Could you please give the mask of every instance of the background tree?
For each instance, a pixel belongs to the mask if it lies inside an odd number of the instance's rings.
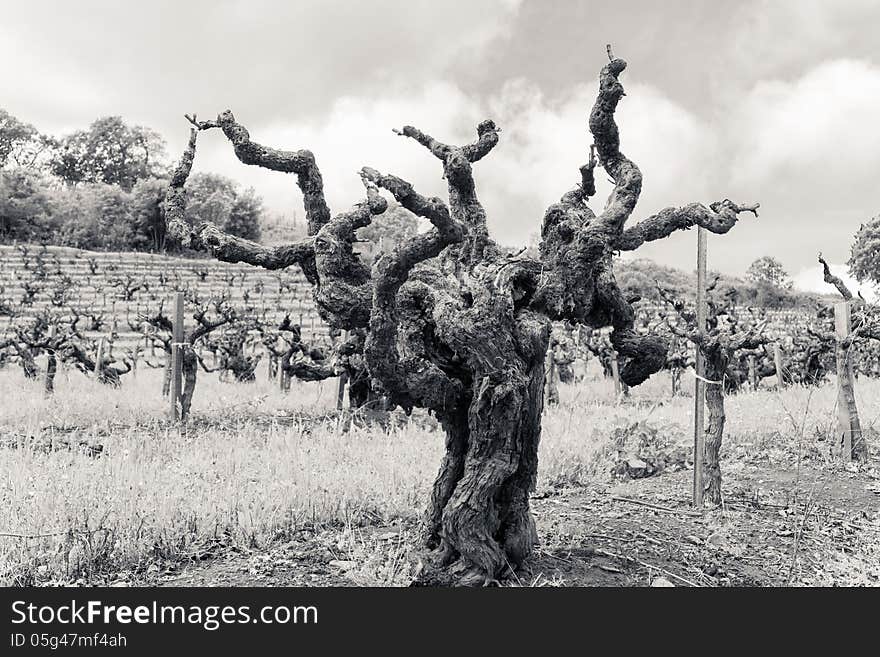
[[[237,192],[225,225],[225,230],[231,234],[250,240],[259,240],[261,235],[261,220],[263,213],[262,199],[256,195],[254,188],[248,188],[241,192]]]
[[[358,230],[358,239],[371,243],[375,252],[390,252],[397,246],[407,241],[419,231],[419,222],[418,217],[396,202],[390,202],[387,210],[383,213],[381,222],[374,222]]]
[[[23,122],[18,119],[5,110],[0,107],[0,168],[5,167],[10,161],[14,152],[24,144],[32,139],[37,133],[36,129],[31,125]]]
[[[98,233],[97,239],[93,243],[102,250],[128,250],[135,240],[136,228],[131,210],[131,194],[118,186],[112,185],[96,185],[92,188],[93,194],[94,220]]]
[[[42,135],[32,126],[0,108],[0,242],[31,241],[93,249],[164,251],[165,245],[164,197],[168,186],[164,164],[164,142],[153,130],[140,126],[129,126],[119,117],[104,117],[93,122],[89,128],[58,139]],[[209,220],[231,234],[254,240],[259,239],[264,214],[262,200],[252,189],[241,190],[233,180],[214,174],[198,174],[190,182],[190,202],[186,219],[194,224]],[[59,180],[67,184],[59,188]]]
[[[44,182],[38,174],[22,169],[0,171],[0,242],[23,241],[41,241],[51,237],[57,224],[54,220],[49,196],[46,192]]]
[[[135,228],[131,248],[136,249],[147,249],[157,252],[165,252],[165,217],[164,203],[168,180],[161,178],[152,178],[138,181],[132,189],[130,205],[132,220]]]
[[[85,182],[114,184],[129,192],[137,181],[157,175],[162,169],[161,161],[165,154],[164,140],[153,130],[140,126],[129,126],[118,116],[98,118],[85,130],[75,132],[59,140],[50,164],[52,172],[70,186]]]
[[[851,254],[848,264],[852,275],[860,282],[867,281],[876,285],[880,283],[880,214],[866,224],[862,224],[856,234],[851,249]]]
[[[790,289],[793,285],[787,273],[780,262],[775,258],[771,256],[762,256],[751,263],[746,272],[746,278],[753,283],[760,285],[765,285],[786,290]]]
[[[643,299],[655,302],[659,301],[657,286],[670,291],[678,298],[693,300],[696,281],[695,275],[645,259],[621,260],[615,263],[616,277],[621,288],[627,296],[639,296]],[[721,275],[718,285],[719,291],[731,296],[731,301],[737,305],[756,306],[774,309],[793,309],[797,308],[812,311],[819,298],[816,294],[797,291],[788,287],[780,287],[765,281],[757,282],[727,275]]]
[[[53,140],[46,136],[39,133],[34,126],[19,120],[4,109],[0,108],[0,169],[10,166],[29,169],[36,169],[42,155],[53,145]]]
[[[391,403],[408,410],[418,407],[434,412],[446,433],[446,453],[434,486],[426,519],[425,544],[432,549],[425,578],[454,576],[460,584],[485,583],[523,565],[538,540],[528,501],[536,480],[543,403],[544,369],[552,319],[612,328],[611,341],[621,360],[621,379],[628,385],[638,385],[665,365],[667,344],[662,338],[635,332],[633,310],[614,280],[613,254],[700,224],[716,234],[730,231],[743,211],[756,212],[758,206],[740,206],[728,200],[666,209],[628,228],[626,224],[640,196],[642,177],[639,168],[622,153],[614,114],[624,89],[618,78],[627,65],[607,48],[610,62],[602,69],[598,96],[588,123],[595,142],[587,163],[580,168],[579,184],[546,210],[541,231],[540,259],[510,255],[490,238],[472,168],[498,144],[499,130],[491,120],[480,122],[474,142],[460,146],[446,144],[410,125],[395,132],[422,145],[440,162],[448,188],[448,200],[423,197],[406,180],[368,168],[360,170],[367,196],[348,211],[332,216],[325,199],[321,174],[311,151],[284,151],[257,144],[228,109],[211,122],[189,118],[194,126],[181,162],[173,174],[165,202],[169,232],[186,246],[206,250],[224,262],[244,262],[273,270],[299,265],[313,286],[313,296],[320,313],[334,328],[354,330],[365,336],[363,350],[369,374]],[[191,228],[184,219],[186,204],[185,182],[191,168],[199,131],[220,128],[243,163],[295,174],[303,194],[310,237],[288,245],[268,247],[230,235],[209,222]],[[388,190],[403,207],[430,222],[434,228],[415,235],[369,267],[352,251],[357,232],[388,208],[378,189]],[[595,192],[594,168],[601,165],[615,186],[604,210],[597,216],[586,203]]]
[[[253,240],[260,239],[260,222],[262,215],[262,201],[251,187],[241,192],[234,181],[222,175],[209,173],[201,173],[193,176],[188,185],[188,198],[185,219],[189,225],[196,226],[202,223],[212,223],[230,234]]]
[[[185,218],[188,224],[194,226],[204,222],[209,222],[224,228],[228,222],[235,199],[235,183],[227,177],[210,173],[199,173],[194,175],[188,185],[188,200]]]
[[[116,185],[100,184],[90,184],[67,190],[58,190],[53,194],[52,207],[53,216],[57,224],[62,245],[90,249],[115,250],[128,250],[135,241],[137,226],[131,210],[131,195]]]

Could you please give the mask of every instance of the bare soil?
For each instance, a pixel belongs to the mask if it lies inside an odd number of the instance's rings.
[[[548,491],[532,500],[540,536],[540,546],[528,569],[504,580],[505,585],[602,586],[766,586],[844,584],[879,584],[880,562],[880,483],[876,461],[862,469],[804,467],[786,472],[764,465],[731,463],[725,473],[725,505],[699,514],[688,504],[692,472],[688,470],[631,481],[597,483],[591,486]],[[151,585],[169,586],[351,586],[365,583],[354,575],[360,566],[334,548],[338,535],[352,528],[312,527],[265,550],[242,552],[215,546],[192,561],[148,578]],[[415,523],[377,524],[355,529],[362,542],[402,541],[417,534]]]

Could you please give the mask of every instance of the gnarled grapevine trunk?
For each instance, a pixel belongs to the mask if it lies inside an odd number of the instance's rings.
[[[186,335],[180,347],[182,358],[181,368],[183,380],[180,399],[180,419],[185,422],[189,415],[197,380],[197,373],[200,366],[208,372],[214,371],[206,366],[194,348],[198,342],[215,330],[235,320],[236,313],[223,299],[212,302],[215,317],[208,317],[208,306],[199,306],[193,316],[196,324]],[[169,318],[165,316],[160,308],[156,314],[142,317],[145,323],[162,332],[154,335],[154,340],[161,344],[166,354],[162,393],[164,397],[170,394],[171,378],[173,324]]]
[[[163,370],[162,396],[165,397],[169,396],[171,387],[172,370],[170,353],[167,353]]]
[[[36,363],[33,353],[29,347],[23,347],[16,342],[13,345],[19,358],[19,363],[26,378],[31,379],[36,379],[39,374],[39,369]]]
[[[47,363],[44,382],[44,389],[46,394],[50,395],[54,393],[54,382],[57,370],[57,358],[54,350],[50,349],[47,353]]]
[[[724,396],[728,388],[727,381],[736,352],[761,348],[765,342],[761,334],[763,323],[745,327],[735,333],[730,331],[730,324],[719,322],[718,315],[727,314],[727,308],[721,307],[710,297],[708,303],[707,327],[698,328],[695,313],[687,309],[683,302],[674,298],[668,291],[657,288],[661,298],[676,310],[684,326],[666,324],[674,334],[691,342],[700,352],[704,363],[705,397],[707,414],[704,432],[704,454],[694,454],[695,466],[703,469],[704,501],[716,506],[722,503],[722,479],[720,454],[722,446],[725,422]],[[707,292],[713,292],[717,280],[708,286]]]
[[[459,583],[483,583],[486,579],[520,567],[532,552],[537,536],[529,505],[529,496],[535,487],[544,396],[544,358],[549,332],[549,321],[530,316],[517,327],[525,334],[520,336],[528,347],[505,361],[502,375],[496,370],[475,370],[473,389],[466,399],[466,411],[441,416],[447,435],[447,453],[436,481],[429,511],[429,544],[438,548],[441,564],[461,558],[466,569]]]
[[[835,346],[836,371],[838,383],[838,410],[841,419],[839,423],[842,428],[835,449],[844,455],[846,459],[861,460],[867,460],[867,447],[864,439],[855,398],[851,365],[849,357],[850,345],[847,340],[837,340]],[[848,447],[850,454],[844,453]]]
[[[724,399],[725,391],[723,383],[729,357],[722,349],[716,347],[704,350],[704,367],[705,377],[708,381],[705,387],[706,417],[703,464],[704,499],[713,505],[720,505],[722,501],[722,481],[720,459],[726,415],[725,417]]]
[[[729,232],[743,211],[755,212],[758,206],[740,206],[728,200],[705,206],[695,203],[665,210],[629,228],[625,226],[639,198],[642,179],[638,167],[622,153],[614,112],[624,93],[619,78],[627,65],[608,50],[609,61],[601,71],[598,97],[588,120],[594,143],[575,188],[547,209],[542,222],[540,259],[508,254],[489,237],[485,211],[477,196],[473,167],[498,145],[500,130],[491,119],[478,124],[475,141],[461,146],[447,144],[410,125],[394,132],[421,145],[440,161],[448,189],[448,200],[423,197],[406,180],[365,167],[360,172],[367,196],[351,210],[332,216],[323,196],[323,184],[314,155],[308,151],[282,151],[257,144],[227,110],[214,121],[195,121],[188,147],[173,177],[165,204],[170,234],[192,248],[206,249],[219,259],[276,269],[298,264],[313,286],[313,296],[321,314],[334,328],[366,332],[363,355],[375,394],[408,411],[418,407],[436,414],[446,434],[446,453],[434,485],[426,520],[426,544],[435,550],[432,561],[467,584],[486,583],[524,564],[537,539],[528,496],[535,486],[544,396],[545,368],[552,320],[612,328],[609,345],[619,355],[621,383],[636,386],[665,365],[667,346],[662,338],[635,332],[633,307],[617,286],[613,271],[613,254],[697,225],[716,233]],[[295,174],[303,193],[310,238],[286,246],[267,247],[229,235],[210,223],[191,228],[183,222],[184,184],[192,163],[199,131],[220,127],[242,162]],[[388,207],[379,190],[389,191],[404,208],[429,221],[434,228],[410,238],[368,267],[352,250],[356,232]],[[595,193],[594,170],[601,165],[616,186],[603,211],[597,215],[586,204]]]
[[[820,253],[818,258],[823,267],[823,277],[826,283],[833,284],[847,303],[843,309],[845,316],[836,318],[837,325],[834,337],[833,335],[838,386],[838,402],[839,428],[835,449],[847,459],[868,461],[868,449],[861,427],[855,396],[853,382],[853,370],[851,356],[853,343],[858,334],[875,339],[880,338],[878,327],[866,321],[854,331],[851,325],[850,311],[853,295],[844,282],[832,274],[828,265]]]
[[[180,399],[180,417],[181,421],[186,421],[189,416],[197,380],[198,360],[196,355],[191,347],[183,347],[182,372],[183,382]]]
[[[100,357],[100,363],[91,357],[83,347],[77,344],[71,343],[65,349],[65,358],[73,361],[80,370],[87,374],[94,373],[98,382],[113,387],[120,387],[122,382],[121,377],[131,371],[132,367],[130,361],[124,360],[121,368],[115,367],[109,357],[102,355],[99,348],[96,354],[96,358]]]
[[[672,367],[670,371],[671,377],[671,396],[674,397],[678,396],[680,390],[681,384],[680,382],[681,380],[682,369],[678,367]]]

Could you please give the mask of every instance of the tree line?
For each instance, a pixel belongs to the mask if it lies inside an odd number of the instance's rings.
[[[772,256],[762,256],[751,264],[742,278],[718,274],[718,293],[732,306],[752,306],[777,310],[788,309],[814,310],[822,295],[793,290],[792,281],[780,262]],[[668,290],[676,297],[693,300],[696,288],[696,274],[664,266],[650,260],[638,259],[618,262],[616,276],[621,289],[630,297],[635,297],[660,303],[664,300],[658,295],[658,287]]]
[[[122,250],[165,251],[165,197],[170,172],[164,141],[158,133],[146,127],[129,125],[119,116],[100,117],[87,128],[59,137],[42,134],[34,127],[0,108],[0,243],[33,242],[97,250]],[[193,176],[188,187],[189,201],[185,220],[193,226],[209,220],[232,234],[252,240],[259,239],[264,215],[262,200],[251,188],[242,188],[232,180],[217,174],[201,173]]]

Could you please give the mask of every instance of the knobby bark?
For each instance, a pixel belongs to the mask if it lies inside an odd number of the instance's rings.
[[[852,293],[842,279],[833,275],[827,262],[820,253],[818,257],[819,262],[823,267],[823,280],[827,283],[833,285],[844,299],[848,301],[853,299]]]
[[[331,327],[363,332],[363,361],[375,392],[406,411],[421,407],[435,414],[446,434],[446,452],[435,482],[426,516],[425,543],[432,550],[424,578],[480,585],[524,566],[537,539],[528,499],[536,480],[547,354],[552,320],[567,320],[597,328],[611,326],[611,345],[619,355],[623,383],[636,386],[665,365],[667,345],[662,338],[635,332],[633,308],[615,283],[612,262],[614,253],[698,224],[722,234],[732,228],[739,212],[758,208],[724,201],[706,206],[695,204],[663,211],[630,229],[624,228],[638,201],[642,173],[622,152],[614,113],[624,91],[619,78],[627,64],[609,51],[609,61],[601,71],[599,93],[588,122],[594,143],[579,173],[577,186],[548,208],[543,219],[540,259],[508,254],[492,240],[474,178],[474,167],[498,145],[501,131],[491,119],[478,124],[474,140],[464,145],[447,144],[411,125],[394,132],[421,145],[439,161],[447,186],[447,199],[423,197],[404,179],[366,167],[360,171],[367,197],[349,211],[332,216],[324,199],[322,183],[314,155],[308,151],[281,151],[256,144],[228,110],[213,121],[199,122],[193,116],[190,141],[170,185],[167,216],[169,235],[224,260],[272,268],[299,265],[311,283],[318,310]],[[296,175],[303,194],[310,237],[289,246],[270,248],[227,235],[211,224],[189,227],[183,220],[186,177],[192,164],[198,132],[220,127],[242,162]],[[351,250],[357,228],[367,225],[387,207],[379,189],[391,194],[402,206],[431,223],[432,228],[409,239],[369,267]],[[586,204],[595,191],[595,167],[601,166],[615,184],[604,210],[597,215]]]

